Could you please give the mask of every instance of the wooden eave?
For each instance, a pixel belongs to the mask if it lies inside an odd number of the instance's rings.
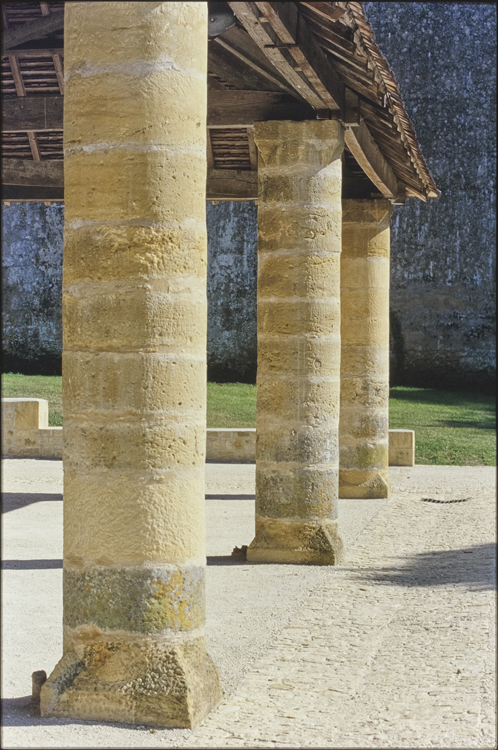
[[[254,121],[277,119],[338,119],[345,125],[344,197],[384,196],[394,202],[403,202],[405,197],[434,198],[440,195],[427,168],[392,72],[377,45],[360,2],[229,2],[237,24],[209,42],[208,65],[208,136],[207,140],[208,198],[242,200],[257,197],[257,152],[252,135]],[[3,3],[2,8],[3,36],[2,67],[3,124],[2,141],[4,200],[52,200],[63,197],[63,170],[43,163],[63,160],[62,130],[63,72],[63,3]]]

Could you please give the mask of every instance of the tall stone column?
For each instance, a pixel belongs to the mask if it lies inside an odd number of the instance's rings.
[[[65,176],[65,226],[63,288],[64,530],[64,654],[41,691],[41,715],[180,727],[194,726],[221,700],[219,675],[205,648],[205,564],[204,485],[206,384],[206,266],[205,183],[207,4],[196,2],[70,2],[65,9],[66,81],[64,124]]]
[[[259,153],[258,233],[258,340],[256,490],[256,535],[248,550],[248,560],[278,563],[336,564],[343,549],[337,526],[339,389],[340,365],[340,292],[341,198],[343,134],[342,126],[337,121],[277,122],[255,123],[255,138]]]
[[[389,272],[391,203],[384,199],[374,200],[343,200],[343,231],[341,269],[341,369],[340,446],[340,497],[373,498],[389,497],[390,487],[388,476],[389,334]]]

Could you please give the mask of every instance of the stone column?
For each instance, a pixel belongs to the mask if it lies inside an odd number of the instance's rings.
[[[258,231],[258,341],[256,483],[256,535],[248,550],[248,559],[261,562],[311,564],[334,564],[341,558],[342,544],[337,529],[340,330],[341,173],[341,155],[343,148],[343,130],[338,121],[255,123],[255,138],[259,153]]]
[[[389,497],[388,460],[389,346],[389,268],[391,203],[384,199],[374,200],[343,200],[343,231],[341,269],[341,371],[340,444],[340,497],[373,498]]]
[[[221,700],[219,675],[205,648],[205,549],[204,488],[206,381],[206,296],[205,153],[206,119],[207,3],[196,2],[70,2],[65,9],[66,81],[64,124],[65,174],[65,222],[63,292],[64,523],[64,654],[41,691],[41,715],[178,727],[193,727]]]

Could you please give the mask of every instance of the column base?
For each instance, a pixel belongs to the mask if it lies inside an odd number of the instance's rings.
[[[337,521],[323,520],[314,522],[295,519],[272,519],[256,516],[256,536],[247,550],[247,560],[252,562],[291,564],[337,565],[343,557],[343,543],[339,536]]]
[[[99,721],[107,721],[175,728],[193,728],[201,722],[209,712],[217,706],[223,695],[218,671],[207,652],[203,638],[172,644],[149,638],[100,641],[65,653],[41,689],[41,716]]]
[[[391,488],[387,470],[376,470],[372,471],[364,470],[339,470],[339,498],[356,498],[385,499],[390,497]]]

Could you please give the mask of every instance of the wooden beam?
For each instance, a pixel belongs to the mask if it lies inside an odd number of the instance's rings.
[[[396,176],[375,142],[363,120],[358,127],[347,127],[344,132],[345,144],[352,154],[359,165],[372,182],[386,198],[392,199],[397,197],[400,192],[400,188]]]
[[[59,88],[61,95],[64,95],[64,77],[61,58],[60,54],[54,54],[52,57],[57,77]]]
[[[63,55],[64,51],[63,47],[58,47],[54,48],[44,48],[14,49],[4,49],[2,52],[2,57],[7,56],[13,56],[17,58],[26,58],[26,59],[38,57],[50,57],[55,54],[59,55]]]
[[[20,97],[25,97],[26,93],[23,80],[20,72],[18,60],[15,56],[9,56],[9,62],[11,69],[16,90],[17,96]]]
[[[294,93],[292,89],[286,86],[262,67],[255,62],[244,52],[229,44],[223,39],[221,37],[216,37],[213,41],[216,43],[250,67],[256,71],[259,75],[267,79],[272,84],[275,86],[276,90],[283,90],[290,94]]]
[[[211,200],[252,200],[257,199],[258,189],[258,176],[257,172],[245,170],[235,170],[213,169],[208,172],[206,191],[206,199]]]
[[[2,200],[6,202],[10,201],[21,202],[45,201],[49,200],[64,201],[64,189],[59,187],[30,186],[2,185]]]
[[[208,108],[207,119],[209,127],[249,127],[256,121],[273,120],[298,120],[315,119],[316,113],[313,109],[293,96],[285,93],[258,91],[208,90]],[[25,97],[17,99],[5,99],[3,103],[3,113],[2,132],[25,132],[29,130],[39,132],[53,130],[63,130],[63,99],[60,95],[50,97]]]
[[[257,149],[254,138],[254,131],[253,127],[249,127],[247,130],[251,168],[252,170],[257,171],[258,167],[258,156]]]
[[[3,158],[1,166],[2,181],[3,185],[32,186],[57,187],[63,187],[64,181],[63,160],[34,161],[21,159]]]
[[[325,109],[326,105],[302,72],[296,68],[296,63],[269,23],[261,23],[258,13],[258,9],[254,2],[229,2],[230,7],[247,32],[282,76],[290,85],[309,105],[318,110]]]
[[[206,137],[207,165],[207,169],[209,170],[214,168],[214,161],[210,133],[209,129],[207,129]]]
[[[301,70],[320,97],[327,109],[343,111],[344,87],[335,70],[309,29],[305,19],[298,11],[296,3],[288,2],[256,2],[257,6],[274,30],[283,44],[290,45],[289,52]]]
[[[4,188],[3,200],[20,199],[25,195],[26,199],[35,200],[37,195],[42,200],[61,196],[49,191],[57,189],[62,190],[64,183],[63,160],[34,161],[21,159],[3,158],[2,163],[2,181]],[[207,178],[207,200],[253,200],[257,198],[258,174],[254,171],[219,169],[208,169]]]
[[[6,49],[20,45],[29,41],[42,38],[58,30],[63,29],[64,23],[64,13],[59,11],[40,18],[20,25],[14,28],[5,29],[2,33],[2,49]]]
[[[2,132],[19,132],[34,131],[38,132],[50,130],[63,130],[63,100],[62,96],[42,97],[34,96],[15,99],[4,99],[2,106],[3,111]]]
[[[310,106],[303,102],[299,101],[291,95],[284,93],[261,91],[208,90],[208,103],[207,122],[209,127],[250,127],[255,121],[276,120],[298,120],[315,119],[316,113]]]
[[[28,140],[31,149],[32,155],[34,161],[40,161],[40,155],[36,135],[34,131],[27,131]]]
[[[320,15],[329,20],[336,20],[341,17],[346,12],[346,8],[337,7],[333,7],[327,2],[302,2],[301,4],[310,8],[315,12]]]

